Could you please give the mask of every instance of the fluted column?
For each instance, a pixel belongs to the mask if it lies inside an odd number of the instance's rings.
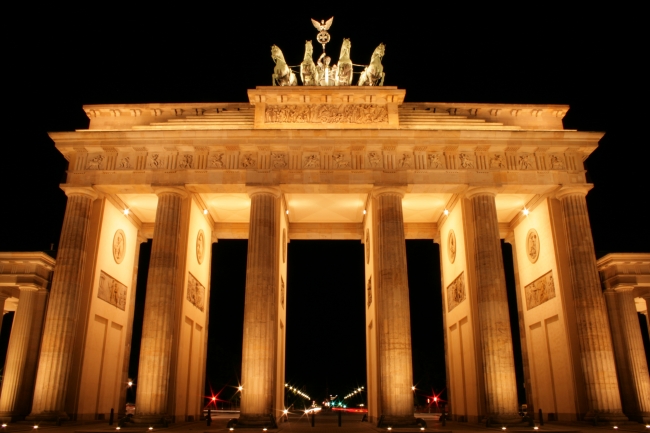
[[[379,345],[381,405],[383,424],[387,426],[415,425],[413,410],[413,392],[411,388],[413,384],[409,294],[402,201],[404,193],[400,188],[379,188],[372,192],[375,198],[376,248],[378,260],[377,286],[377,314]]]
[[[648,294],[642,295],[642,297],[645,301],[646,305],[646,310],[642,313],[645,315],[647,328],[648,328],[648,334],[650,337],[650,293],[646,293]]]
[[[605,303],[601,288],[586,202],[587,189],[575,188],[565,188],[556,195],[562,205],[571,273],[571,279],[576,318],[578,338],[580,344],[582,368],[586,384],[589,410],[585,419],[599,418],[598,420],[615,422],[627,420],[622,412],[612,342]]]
[[[8,297],[10,296],[4,293],[0,293],[0,313],[2,314],[0,317],[0,335],[1,333],[2,325],[4,314],[4,307],[6,299],[10,298]]]
[[[467,195],[472,204],[474,231],[477,303],[485,381],[486,403],[486,415],[492,422],[510,422],[519,420],[517,391],[510,320],[503,262],[495,200],[496,192],[488,189],[473,189]]]
[[[73,349],[74,340],[78,322],[78,314],[86,247],[92,203],[97,196],[91,188],[69,188],[65,191],[68,196],[66,208],[45,322],[31,413],[28,419],[43,420],[69,419],[64,407]]]
[[[183,188],[155,188],[158,200],[146,292],[137,385],[135,421],[140,423],[157,422],[170,419],[171,415],[168,410],[169,385],[174,327],[176,299],[178,292],[178,279],[180,254],[179,254],[182,206],[187,193]]]
[[[12,328],[7,351],[0,401],[0,420],[5,421],[15,421],[24,418],[30,411],[32,403],[38,358],[38,353],[48,293],[35,287],[20,286],[20,297]]]
[[[273,417],[272,407],[274,390],[273,385],[275,367],[276,321],[277,302],[276,295],[278,283],[278,256],[280,205],[279,201],[280,191],[275,188],[258,187],[247,190],[251,200],[246,279],[241,387],[241,414],[238,425],[267,425]]]
[[[633,294],[633,287],[623,287],[605,291],[605,297],[608,309],[620,389],[620,394],[623,406],[623,412],[631,419],[641,422],[650,422],[650,377]]]

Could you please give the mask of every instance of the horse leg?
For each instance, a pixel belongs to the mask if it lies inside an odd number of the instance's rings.
[[[276,83],[277,79],[277,75],[276,74],[272,74],[272,85],[274,86],[278,85]]]
[[[383,71],[381,74],[381,80],[379,84],[379,86],[383,86],[385,75],[385,74]]]

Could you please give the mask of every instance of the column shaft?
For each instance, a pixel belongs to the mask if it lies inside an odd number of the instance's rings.
[[[75,334],[77,329],[79,304],[86,247],[93,197],[86,194],[69,193],[59,246],[43,333],[32,411],[30,418],[45,420],[49,419],[68,418],[64,408],[66,394]]]
[[[251,193],[251,204],[246,279],[242,363],[242,384],[240,425],[252,425],[269,423],[272,416],[274,385],[276,330],[276,293],[278,284],[279,206],[279,199],[275,193],[268,191]]]
[[[6,421],[13,421],[21,419],[30,412],[32,402],[38,357],[38,353],[45,310],[48,295],[46,291],[38,291],[34,289],[21,287],[20,299],[15,315],[6,356],[5,368],[0,399],[0,418]]]
[[[575,308],[578,338],[580,343],[582,367],[587,389],[589,412],[586,418],[590,419],[595,416],[604,421],[621,421],[626,419],[622,412],[611,337],[605,304],[601,289],[597,268],[595,252],[589,221],[585,193],[570,193],[560,197],[562,205],[570,263],[572,288]]]
[[[250,228],[248,240],[248,260],[246,266],[246,291],[244,307],[244,334],[242,356],[242,387],[240,424],[267,424],[272,416],[273,392],[273,374],[275,367],[275,350],[276,322],[275,311],[278,268],[278,234],[279,200],[275,194],[268,192],[251,193],[251,207]]]
[[[402,200],[403,194],[398,192],[377,193],[375,212],[378,236],[376,240],[378,257],[377,305],[381,391],[381,406],[384,425],[414,424],[413,405],[413,392],[411,388],[413,384],[410,312]]]
[[[632,288],[615,290],[606,290],[605,297],[608,309],[620,389],[620,394],[623,406],[623,412],[631,419],[641,422],[650,422],[650,379]]]
[[[475,246],[477,305],[480,330],[486,393],[486,415],[496,422],[519,421],[517,391],[511,330],[502,254],[496,209],[495,195],[491,193],[479,193],[471,197],[475,237]]]
[[[169,417],[168,406],[171,353],[175,321],[175,308],[178,288],[179,250],[183,197],[182,193],[166,191],[158,193],[158,202],[147,284],[142,333],[136,400],[136,419],[144,423]]]

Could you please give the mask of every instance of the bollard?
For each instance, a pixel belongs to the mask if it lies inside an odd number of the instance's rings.
[[[212,421],[211,414],[211,408],[208,408],[207,418],[206,420],[207,426],[210,426]]]
[[[111,407],[109,421],[109,425],[113,425],[114,421],[114,409],[112,408]]]
[[[342,415],[341,411],[338,411],[338,426],[341,427],[342,423]]]
[[[442,420],[442,426],[446,426],[446,406],[447,405],[443,404],[442,409],[442,414],[441,416]]]
[[[312,414],[311,421],[311,426],[314,427],[315,425],[315,414]]]
[[[541,426],[543,426],[544,425],[543,414],[541,407],[538,412],[539,414],[539,421]]]

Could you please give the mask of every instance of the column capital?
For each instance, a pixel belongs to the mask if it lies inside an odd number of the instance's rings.
[[[579,195],[586,196],[591,189],[593,188],[593,184],[585,184],[583,185],[569,185],[565,186],[565,185],[561,186],[560,189],[555,192],[555,198],[561,199],[569,195]]]
[[[74,195],[79,195],[88,197],[92,200],[98,199],[98,193],[90,186],[83,187],[63,186],[59,186],[69,198]]]
[[[37,291],[42,289],[43,288],[35,284],[22,284],[18,286],[18,287],[21,292],[26,291]]]
[[[403,198],[406,192],[406,186],[383,186],[379,187],[376,187],[371,190],[373,197],[377,197],[388,194],[398,195]]]
[[[188,193],[184,186],[153,186],[152,188],[154,193],[158,196],[165,194],[174,194],[179,196],[184,199],[188,196]]]
[[[246,192],[251,199],[254,195],[261,194],[267,194],[272,195],[276,198],[280,197],[282,192],[279,187],[275,186],[246,186]]]
[[[465,192],[465,196],[470,199],[478,195],[490,195],[494,197],[499,193],[498,189],[494,187],[471,187]]]

